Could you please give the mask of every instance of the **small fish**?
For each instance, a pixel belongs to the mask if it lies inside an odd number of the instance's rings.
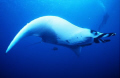
[[[53,49],[55,51],[59,49],[57,47],[53,47],[52,51]]]
[[[66,41],[67,43],[71,43],[67,40]]]

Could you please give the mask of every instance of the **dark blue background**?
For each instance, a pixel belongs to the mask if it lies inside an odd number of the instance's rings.
[[[105,9],[101,4],[97,3],[97,0],[0,0],[0,78],[119,78],[119,39],[120,32],[119,34],[120,18],[120,10],[119,6],[120,0],[100,0],[104,3]],[[92,46],[84,47],[82,50],[80,57],[77,57],[74,52],[67,48],[60,46],[44,43],[37,44],[35,45],[30,45],[41,40],[39,39],[41,38],[33,37],[28,37],[22,40],[15,46],[5,55],[5,52],[10,42],[21,28],[25,25],[32,20],[41,16],[52,15],[59,16],[67,20],[76,25],[93,29],[97,29],[102,20],[103,16],[106,11],[110,16],[107,22],[107,24],[102,27],[100,31],[105,33],[110,32],[115,32],[118,34],[115,36],[110,38],[112,42],[97,44],[93,44]],[[52,48],[54,47],[58,47],[58,51],[53,51]]]

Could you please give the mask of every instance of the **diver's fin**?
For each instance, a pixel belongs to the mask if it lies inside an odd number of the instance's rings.
[[[70,46],[69,48],[74,51],[77,56],[79,57],[81,52],[82,47],[78,46]]]

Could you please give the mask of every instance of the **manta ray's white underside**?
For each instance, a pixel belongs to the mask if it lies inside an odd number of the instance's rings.
[[[91,30],[86,28],[82,28],[75,25],[74,25],[66,20],[62,18],[55,16],[45,16],[43,17],[42,17],[35,19],[23,27],[18,33],[12,41],[8,47],[6,51],[6,53],[21,39],[28,36],[37,36],[42,38],[43,42],[59,45],[71,48],[78,56],[79,54],[80,50],[80,46],[81,47],[92,44],[94,42],[94,38],[96,38],[101,35],[103,34],[95,31],[91,32]],[[98,34],[95,34],[96,33]]]

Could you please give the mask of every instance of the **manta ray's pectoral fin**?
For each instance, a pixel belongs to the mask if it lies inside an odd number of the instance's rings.
[[[80,46],[69,46],[69,47],[73,52],[74,50],[74,52],[79,58],[81,51],[82,47]]]

